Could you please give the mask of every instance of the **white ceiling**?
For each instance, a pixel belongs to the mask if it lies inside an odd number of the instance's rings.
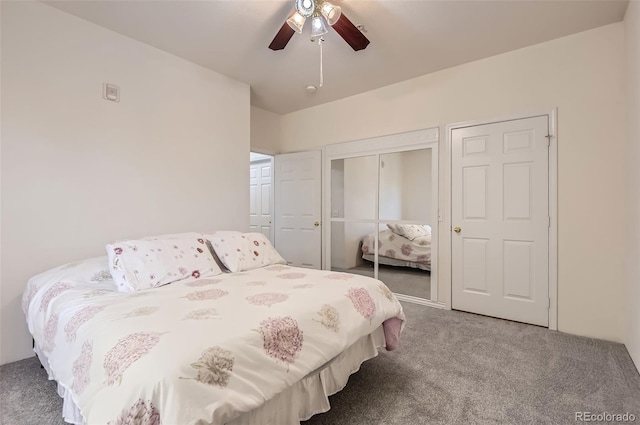
[[[119,0],[63,1],[57,0],[47,4],[251,85],[251,104],[279,114],[291,112],[342,98],[467,62],[531,45],[622,20],[627,6],[627,0],[453,1],[347,0],[339,2],[343,12],[355,25],[362,24],[371,43],[365,50],[354,52],[332,29],[324,38],[324,86],[312,95],[304,91],[307,85],[319,85],[319,52],[317,44],[310,42],[308,22],[302,35],[295,34],[284,50],[274,52],[267,47],[293,8],[293,0],[126,1]]]

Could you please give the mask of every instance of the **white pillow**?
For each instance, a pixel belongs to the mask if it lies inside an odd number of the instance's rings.
[[[428,225],[399,224],[398,224],[387,224],[388,228],[395,233],[408,239],[413,241],[417,238],[429,236],[431,235],[431,227]]]
[[[171,283],[183,279],[215,276],[221,272],[206,244],[206,239],[202,238],[150,240],[132,240],[108,244],[106,248],[109,258],[109,267],[119,292],[128,292],[156,287]]]
[[[264,234],[260,233],[246,233],[227,231],[222,232],[217,232],[209,236],[213,248],[222,263],[232,272],[244,271],[258,268],[274,264],[286,264],[286,262],[274,248]]]

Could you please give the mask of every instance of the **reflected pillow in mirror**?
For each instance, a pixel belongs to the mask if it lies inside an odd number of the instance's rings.
[[[428,225],[401,224],[400,224],[387,224],[387,227],[393,232],[408,239],[413,241],[417,238],[426,237],[431,235],[431,227]]]

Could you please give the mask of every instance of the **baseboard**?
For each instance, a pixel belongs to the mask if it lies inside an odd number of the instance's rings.
[[[422,298],[401,294],[394,294],[398,300],[427,306],[439,309],[447,309],[445,305],[441,303],[436,302]]]

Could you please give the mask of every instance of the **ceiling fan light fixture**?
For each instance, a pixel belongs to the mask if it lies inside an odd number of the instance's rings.
[[[312,16],[316,8],[316,4],[315,0],[296,0],[296,9],[299,14],[304,17],[307,18]]]
[[[341,8],[330,3],[325,1],[321,4],[320,10],[322,15],[326,20],[329,25],[333,26],[339,19],[341,15]]]
[[[316,38],[321,36],[327,34],[328,30],[324,19],[320,15],[316,15],[312,17],[311,36]]]
[[[298,33],[302,33],[303,26],[306,20],[306,18],[298,13],[299,12],[295,12],[286,22],[292,29]]]
[[[295,8],[283,24],[269,45],[269,49],[276,51],[284,49],[295,33],[303,34],[306,20],[311,20],[311,40],[316,41],[329,32],[329,26],[355,51],[363,50],[371,43],[364,34],[364,28],[353,24],[342,11],[341,7],[335,5],[332,0],[294,0]]]

